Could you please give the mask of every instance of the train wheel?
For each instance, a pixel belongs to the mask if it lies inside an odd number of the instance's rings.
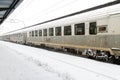
[[[116,63],[116,61],[115,56],[111,56],[109,59],[109,62],[112,63]]]
[[[86,55],[89,59],[90,57],[88,50],[87,52],[86,50]]]

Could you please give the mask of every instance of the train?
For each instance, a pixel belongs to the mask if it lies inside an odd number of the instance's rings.
[[[1,36],[1,40],[13,42],[22,44],[39,46],[44,47],[49,47],[55,49],[57,49],[74,53],[74,54],[83,55],[83,54],[90,58],[101,59],[106,60],[104,61],[109,61],[113,63],[120,62],[120,4],[115,4],[117,5],[114,5],[98,9],[94,10],[90,10],[90,11],[74,15],[65,17],[58,19],[48,21],[41,24],[33,25],[33,26],[26,29],[24,29],[7,33]]]

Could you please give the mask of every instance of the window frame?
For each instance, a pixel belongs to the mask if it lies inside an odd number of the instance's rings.
[[[89,33],[90,35],[97,35],[97,22],[91,22],[89,23]],[[93,24],[95,24],[95,26]],[[92,25],[93,25],[93,26]],[[93,28],[93,29],[92,28]],[[91,30],[92,29],[92,30]],[[93,30],[94,29],[94,30]],[[92,30],[93,30],[93,31]]]
[[[72,35],[72,28],[71,30],[72,26],[70,25],[66,26],[64,26],[64,36],[67,36]],[[70,31],[70,33],[67,32]],[[69,30],[68,31],[68,29],[69,29]]]
[[[54,36],[54,28],[49,28],[49,36]],[[52,31],[52,32],[51,33],[51,31]]]
[[[43,29],[43,36],[47,36],[47,28],[45,29]]]
[[[35,37],[38,37],[38,30],[35,30]]]
[[[62,34],[62,27],[61,26],[57,27],[55,27],[55,36],[61,36]],[[58,31],[58,27],[60,30],[60,32]],[[58,34],[59,32],[60,34]],[[56,31],[57,31],[57,32],[56,33]]]
[[[34,31],[32,31],[32,37],[34,37]]]
[[[85,23],[77,23],[79,24],[75,24],[74,27],[74,34],[77,35],[85,35]],[[78,29],[82,30],[80,33],[78,30]],[[83,26],[82,27],[82,25],[83,25]]]
[[[41,37],[42,35],[42,30],[40,28],[38,31],[38,36]]]

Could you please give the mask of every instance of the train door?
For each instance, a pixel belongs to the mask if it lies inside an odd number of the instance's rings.
[[[23,33],[23,44],[26,44],[27,34],[28,33]]]

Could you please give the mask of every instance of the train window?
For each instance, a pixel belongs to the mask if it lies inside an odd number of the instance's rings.
[[[38,35],[38,31],[36,29],[35,31],[35,35],[37,38]]]
[[[43,29],[43,36],[47,36],[47,29]]]
[[[98,32],[101,33],[107,32],[107,25],[101,25],[103,26],[98,26]]]
[[[49,28],[49,36],[53,36],[54,33],[53,28]]]
[[[34,31],[32,31],[32,37],[34,37]]]
[[[75,24],[75,35],[84,35],[85,33],[85,23],[81,23],[79,24]]]
[[[61,36],[61,27],[56,27],[55,30],[55,35],[57,36]]]
[[[39,30],[39,36],[42,36],[42,30]]]
[[[97,34],[97,31],[96,22],[91,22],[90,25],[89,30],[89,34],[93,35]]]
[[[64,35],[71,35],[71,26],[65,26],[64,29]]]

